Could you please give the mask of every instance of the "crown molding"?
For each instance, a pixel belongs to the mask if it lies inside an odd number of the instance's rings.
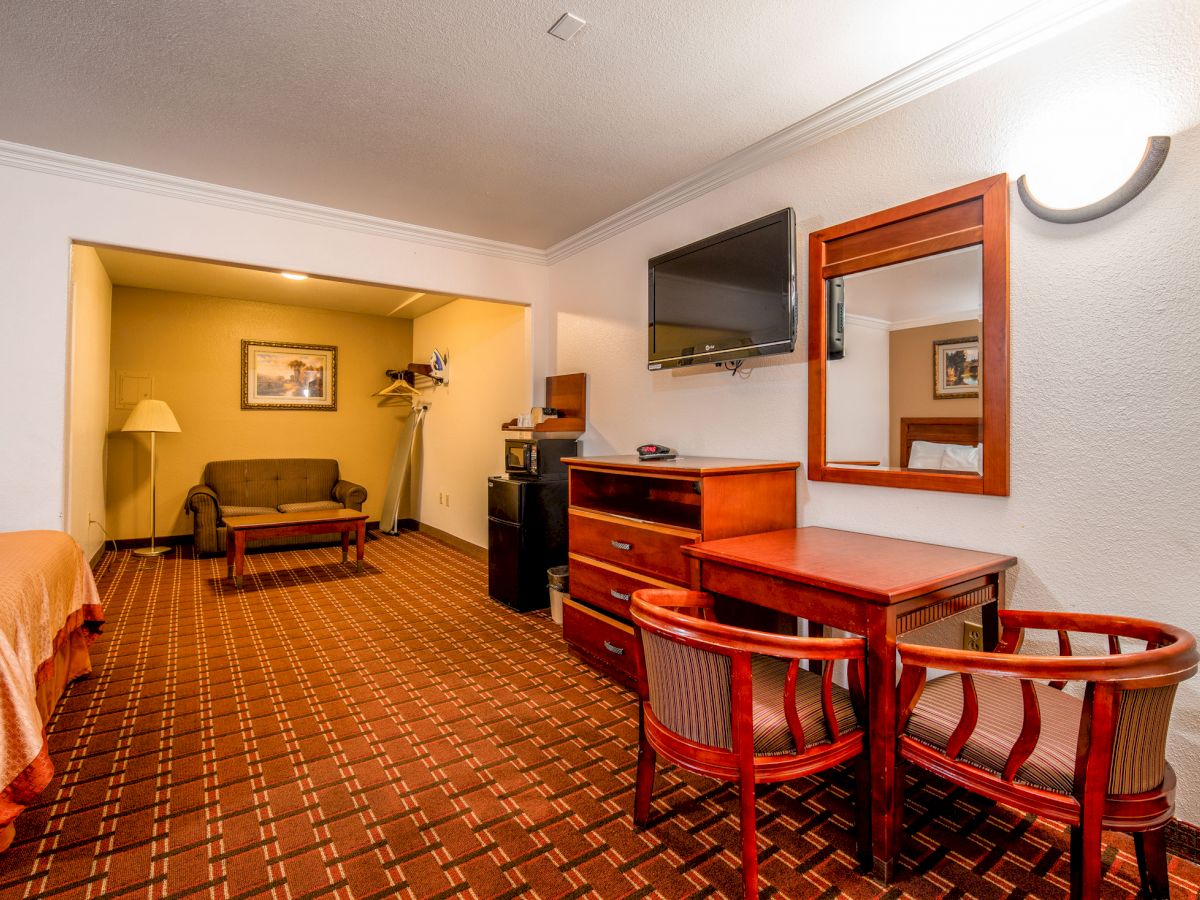
[[[911,101],[1122,4],[1128,0],[1045,0],[1036,2],[960,40],[683,179],[551,246],[546,252],[549,263],[555,263],[734,180]]]
[[[845,322],[870,329],[890,332],[937,325],[980,320],[981,313],[978,309],[954,311],[903,320],[893,321],[881,318],[850,313],[844,315]]]
[[[548,264],[545,252],[538,249],[456,233],[165,174],[0,140],[0,165],[173,198],[203,203],[300,222],[336,228],[467,252],[544,265]]]
[[[981,309],[969,309],[935,314],[903,320],[899,320],[888,323],[888,331],[897,331],[946,324],[973,321],[977,323],[981,321],[982,313]]]
[[[844,313],[844,320],[846,324],[852,324],[869,329],[883,331],[891,331],[890,323],[887,320],[879,318],[849,313]]]

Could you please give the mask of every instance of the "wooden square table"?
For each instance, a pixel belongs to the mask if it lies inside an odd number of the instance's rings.
[[[993,648],[998,637],[998,608],[1004,601],[1004,573],[1018,562],[1015,557],[809,526],[704,542],[682,548],[692,559],[692,588],[735,599],[809,621],[809,634],[822,635],[826,625],[864,636],[867,644],[867,704],[872,804],[871,818],[875,873],[886,880],[893,876],[902,819],[902,799],[896,791],[897,658],[896,645],[898,636],[973,607],[982,609],[985,649]]]
[[[235,586],[241,587],[243,582],[245,545],[247,540],[289,536],[341,533],[342,562],[347,562],[350,533],[356,535],[356,571],[361,573],[363,568],[366,514],[358,510],[338,509],[228,517],[224,520],[227,531],[227,577],[233,577]]]

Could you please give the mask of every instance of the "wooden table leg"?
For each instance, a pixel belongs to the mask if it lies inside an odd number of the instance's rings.
[[[870,742],[870,773],[872,792],[871,820],[874,858],[873,875],[887,883],[894,877],[902,829],[903,793],[897,790],[896,743],[896,652],[894,635],[889,634],[886,611],[880,611],[867,627],[867,696]]]
[[[1005,573],[1001,572],[996,574],[996,600],[983,605],[981,609],[983,648],[985,652],[994,652],[999,639],[999,625],[998,612],[1003,606],[1005,599]]]
[[[357,522],[356,533],[356,572],[361,573],[364,567],[365,543],[365,520],[361,520]]]
[[[345,563],[348,559],[348,552],[350,533],[348,529],[342,527],[341,533],[342,562]]]
[[[243,586],[244,564],[246,533],[240,530],[235,532],[234,571],[234,585],[239,588]]]
[[[234,573],[235,541],[235,533],[232,529],[227,529],[227,550],[226,554],[227,570],[226,578],[232,578]]]

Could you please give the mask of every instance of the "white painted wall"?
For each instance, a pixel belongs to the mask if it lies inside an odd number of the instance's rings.
[[[107,527],[105,478],[110,388],[110,334],[113,287],[95,249],[76,245],[71,254],[71,302],[70,366],[68,390],[67,512],[65,529],[82,547],[89,558],[101,548]]]
[[[422,389],[431,406],[424,419],[412,479],[412,515],[424,523],[481,547],[487,547],[487,477],[504,472],[504,437],[500,423],[527,412],[533,403],[530,387],[526,322],[528,309],[513,305],[462,299],[413,320],[413,361],[426,362],[435,348],[449,353],[447,385]]]
[[[882,467],[890,464],[889,437],[890,395],[890,333],[882,323],[862,323],[848,317],[845,322],[845,354],[842,359],[828,361],[827,388],[826,447],[828,460],[877,460]]]
[[[537,341],[532,373],[544,379],[551,346],[544,302],[548,269],[540,265],[275,215],[12,167],[0,167],[0,271],[5,281],[0,307],[0,334],[4,334],[8,381],[0,396],[0,530],[64,527],[65,416],[68,364],[70,241],[74,239],[474,296],[485,296],[531,304],[531,331]]]
[[[590,426],[584,440],[585,453],[629,452],[641,441],[658,440],[692,454],[804,459],[806,448],[806,369],[803,352],[756,364],[746,381],[708,369],[651,373],[645,369],[646,259],[789,204],[795,208],[800,236],[816,229],[1003,171],[1018,176],[1055,127],[1076,121],[1173,135],[1172,151],[1158,179],[1134,203],[1101,220],[1079,226],[1057,226],[1035,219],[1013,195],[1011,227],[1012,387],[1012,496],[1000,498],[801,482],[802,522],[1016,554],[1021,559],[1010,602],[1019,607],[1122,613],[1156,617],[1200,632],[1200,368],[1195,361],[1200,339],[1200,230],[1195,226],[1200,199],[1200,25],[1193,3],[1176,0],[1134,0],[1101,18],[640,225],[554,266],[550,283],[557,307],[557,369],[589,372]],[[1191,680],[1180,691],[1168,750],[1179,777],[1179,815],[1200,821],[1200,680]],[[800,284],[806,284],[806,256],[802,254]]]

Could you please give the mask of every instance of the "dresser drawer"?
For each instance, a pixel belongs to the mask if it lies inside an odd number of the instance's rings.
[[[631,596],[634,591],[646,588],[679,588],[684,586],[640,575],[612,566],[573,556],[569,559],[570,569],[570,594],[592,606],[626,620],[630,619],[629,609]]]
[[[569,548],[571,553],[611,562],[623,568],[681,583],[688,582],[689,566],[679,549],[698,540],[697,532],[649,524],[645,525],[571,511],[569,518]]]
[[[588,662],[632,686],[636,681],[636,663],[634,657],[634,643],[636,639],[631,626],[589,608],[570,599],[565,599],[563,605],[563,632],[565,640],[586,658]]]

